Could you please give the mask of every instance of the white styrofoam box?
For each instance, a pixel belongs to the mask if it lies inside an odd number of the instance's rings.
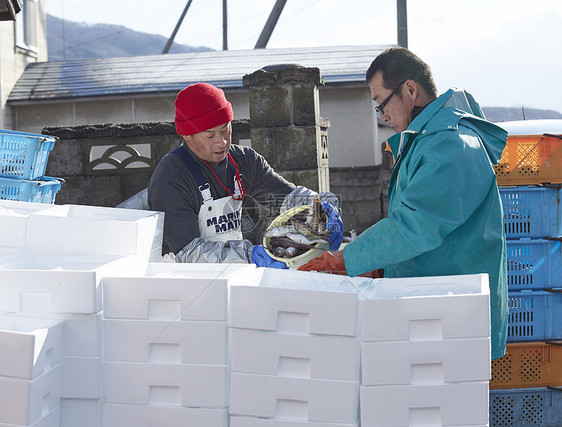
[[[274,269],[261,267],[257,269],[259,274],[259,286],[279,288],[337,292],[342,293],[363,294],[372,292],[374,280],[373,279],[358,277],[353,278],[343,275],[303,271],[291,269]]]
[[[183,427],[187,426],[200,427],[228,427],[227,409],[223,409],[176,407],[125,405],[113,404],[104,404],[103,427],[122,427],[126,426],[145,427]]]
[[[103,390],[102,357],[83,357],[63,356],[62,367],[62,384],[61,397],[66,398],[97,399],[103,397]]]
[[[61,363],[63,344],[63,322],[49,319],[25,317],[16,315],[5,315],[0,317],[0,376],[14,377],[26,379],[35,378]]]
[[[328,422],[344,424],[352,424],[357,421],[358,413],[358,382],[351,382],[295,378],[240,373],[232,372],[230,379],[230,399],[229,414],[234,415],[319,422]]]
[[[105,319],[103,323],[104,333],[104,360],[122,362],[142,362],[159,363],[228,365],[228,327],[226,322],[171,321]]]
[[[54,206],[50,209],[39,211],[29,216],[28,225],[28,247],[34,251],[61,254],[100,255],[109,255],[118,256],[137,255],[148,261],[156,246],[162,247],[163,225],[164,214],[162,212],[66,204]]]
[[[250,285],[258,286],[261,275],[258,271],[255,264],[237,263],[148,263],[145,277],[198,277],[218,279],[228,279],[229,286]]]
[[[300,271],[257,268],[261,273],[260,286],[242,286],[232,287],[230,291],[230,312],[229,325],[233,328],[275,331],[285,333],[316,334],[350,336],[356,336],[358,319],[358,292],[363,287],[370,286],[372,279],[352,278],[345,276]]]
[[[102,356],[102,314],[100,312],[95,314],[71,314],[61,315],[60,317],[64,322],[64,345],[63,356],[94,357],[98,357]]]
[[[50,204],[26,202],[4,200],[0,200],[0,246],[4,246],[12,248],[25,248],[27,244],[27,231],[29,215],[38,211],[51,208]]]
[[[0,377],[0,422],[10,424],[31,425],[36,422],[59,406],[61,385],[61,365],[59,364],[41,375],[31,380],[8,377]]]
[[[231,329],[231,357],[230,366],[232,371],[255,374],[348,381],[359,381],[359,363],[360,357],[359,342],[356,338],[331,336],[279,334],[275,332]]]
[[[396,386],[364,386],[360,387],[361,427],[381,426],[388,427],[431,426],[461,426],[488,425],[488,407],[489,403],[488,382],[467,382],[452,384]]]
[[[477,381],[489,381],[491,368],[490,338],[476,338],[474,339],[459,339],[431,341],[362,342],[361,347],[362,384],[366,386],[452,383],[456,382]]]
[[[228,288],[227,279],[177,277],[106,277],[103,282],[103,318],[165,320],[226,321],[228,310]]]
[[[10,263],[13,262],[18,259],[21,255],[22,249],[6,247],[0,247],[0,268],[2,268],[4,264]]]
[[[230,427],[358,427],[358,423],[349,424],[316,422],[293,420],[284,420],[237,416],[230,416]]]
[[[104,394],[106,403],[112,403],[156,406],[161,405],[168,406],[219,407],[223,408],[227,406],[227,367],[218,365],[182,365],[110,362],[104,362]]]
[[[60,405],[60,426],[56,427],[100,427],[102,424],[102,417],[103,399],[77,399],[61,398]]]
[[[487,274],[471,275],[386,279],[375,280],[371,293],[363,293],[359,305],[359,315],[361,326],[361,341],[384,341],[407,340],[413,341],[464,338],[475,338],[488,337],[490,333],[490,314],[488,278]]]
[[[13,263],[3,265],[0,271],[0,312],[15,313],[24,313],[32,315],[59,314],[94,314],[101,311],[101,280],[106,275],[119,276],[137,274],[146,267],[136,257],[108,257],[36,255],[36,256],[23,256]]]
[[[32,424],[25,426],[28,427],[61,427],[60,422],[60,407],[57,407],[41,417],[41,418]],[[0,422],[0,427],[24,427],[19,424],[7,423]],[[87,426],[81,425],[81,427],[85,427]]]

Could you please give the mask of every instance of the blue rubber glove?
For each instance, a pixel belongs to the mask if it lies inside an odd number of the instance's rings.
[[[321,204],[323,209],[326,213],[328,217],[326,228],[331,231],[328,240],[330,244],[330,250],[338,250],[343,240],[343,228],[344,230],[343,222],[339,214],[339,210],[336,206],[329,202],[323,201]]]
[[[275,260],[266,252],[265,248],[261,245],[257,245],[253,247],[251,257],[254,264],[259,267],[264,267],[282,269],[288,269],[287,265],[283,262]]]

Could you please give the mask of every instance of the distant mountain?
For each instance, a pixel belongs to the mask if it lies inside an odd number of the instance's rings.
[[[48,57],[49,61],[135,56],[162,54],[168,38],[162,36],[134,31],[122,26],[105,24],[98,24],[94,25],[69,21],[58,18],[47,14],[47,31]],[[528,119],[562,119],[562,114],[557,111],[515,107],[482,107],[488,120],[495,122]],[[178,53],[208,51],[214,50],[207,47],[192,46],[173,43],[169,53]]]
[[[492,122],[498,122],[520,120],[549,119],[562,119],[562,113],[552,110],[548,110],[520,107],[482,107],[482,108],[487,119]]]
[[[154,55],[161,54],[167,42],[167,38],[162,36],[134,31],[122,26],[103,24],[94,25],[63,20],[47,14],[47,30],[48,60],[52,61],[129,56]],[[207,47],[197,47],[173,43],[169,53],[178,53],[208,51],[214,50]]]

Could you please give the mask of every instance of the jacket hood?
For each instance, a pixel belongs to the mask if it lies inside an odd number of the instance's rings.
[[[424,110],[413,120],[405,131],[389,138],[388,142],[393,153],[398,153],[400,142],[408,134],[419,134],[423,129],[425,136],[435,132],[458,129],[459,124],[472,129],[479,135],[490,159],[493,164],[499,163],[508,135],[504,129],[486,120],[482,110],[471,94],[463,90],[451,89],[426,106]]]

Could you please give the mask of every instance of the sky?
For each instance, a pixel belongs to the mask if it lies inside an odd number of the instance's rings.
[[[468,90],[483,107],[523,107],[555,110],[562,113],[562,0],[407,0],[408,47],[431,66],[439,92],[455,87]],[[266,48],[291,48],[338,45],[378,45],[397,44],[397,0],[288,0]],[[134,30],[170,37],[188,1],[184,0],[45,0],[47,13],[70,21],[121,25]],[[204,46],[221,51],[223,47],[222,0],[193,0],[175,38],[175,42],[195,46]],[[228,50],[253,49],[276,0],[227,0],[228,16]]]

